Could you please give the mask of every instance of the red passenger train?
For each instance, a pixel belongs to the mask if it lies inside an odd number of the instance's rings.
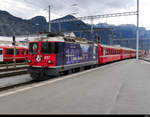
[[[37,38],[35,39],[30,41],[29,46],[28,62],[29,68],[28,66],[28,71],[33,79],[35,80],[39,80],[43,79],[48,76],[58,76],[62,73],[71,73],[75,71],[78,71],[97,66],[106,63],[125,59],[130,58],[135,58],[136,56],[136,50],[127,48],[116,47],[103,45],[94,43],[85,39],[80,39],[76,37],[61,35],[53,33],[51,33],[46,37]],[[139,54],[141,55],[141,51]]]
[[[14,47],[12,46],[0,46],[0,62],[5,62],[3,63],[8,62],[12,62],[14,59]],[[28,52],[28,48],[22,47],[16,47],[16,61],[25,61],[27,57]]]
[[[101,64],[111,62],[125,59],[130,58],[135,58],[136,56],[136,50],[128,48],[117,47],[111,46],[102,45],[98,44],[98,49],[99,59],[98,57],[99,64]],[[141,56],[141,53],[140,54]]]

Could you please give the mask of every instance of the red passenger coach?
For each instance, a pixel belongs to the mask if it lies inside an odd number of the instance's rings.
[[[120,58],[124,59],[136,57],[136,50],[128,48],[122,48],[122,56],[121,54],[122,57]]]
[[[136,50],[134,49],[119,47],[112,46],[102,45],[98,44],[98,63],[101,64],[107,63],[120,60],[131,58],[135,58],[136,56]],[[139,51],[139,55],[141,55],[141,51]]]
[[[98,52],[99,56],[99,64],[101,64],[111,62],[116,61],[121,59],[121,48],[117,47],[102,45],[98,44],[98,50],[99,54]]]
[[[14,47],[12,46],[0,46],[0,62],[12,62],[14,59]],[[16,47],[16,61],[25,61],[28,53],[28,49],[24,47]]]

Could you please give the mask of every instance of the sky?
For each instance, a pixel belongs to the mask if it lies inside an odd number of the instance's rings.
[[[8,11],[10,13],[15,16],[25,19],[30,19],[38,15],[43,16],[48,20],[48,5],[51,5],[51,20],[54,19],[62,17],[69,14],[73,14],[76,17],[80,17],[94,15],[98,15],[109,14],[127,12],[133,12],[137,10],[137,0],[0,0],[0,10]],[[140,27],[144,27],[148,29],[150,29],[150,17],[149,13],[150,9],[150,0],[139,0],[140,4]],[[122,16],[124,17],[106,18],[101,19],[97,20],[94,20],[94,24],[99,23],[105,23],[118,25],[121,24],[135,24],[136,26],[136,16],[126,16],[128,17]],[[88,22],[90,21],[86,21],[84,22]]]

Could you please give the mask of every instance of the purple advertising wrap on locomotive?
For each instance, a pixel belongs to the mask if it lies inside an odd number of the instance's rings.
[[[59,43],[59,51],[62,51],[58,53],[62,53],[57,55],[57,61],[56,65],[58,66],[63,65],[67,65],[81,63],[83,62],[96,61],[98,56],[97,53],[97,47],[91,44],[92,45],[86,44],[79,44],[67,43],[61,44],[63,43]]]

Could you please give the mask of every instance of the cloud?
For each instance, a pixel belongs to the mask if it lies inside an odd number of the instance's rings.
[[[41,0],[0,0],[0,9],[10,11],[8,12],[15,14],[13,15],[18,16],[27,19],[33,17],[38,14],[39,16],[39,13],[43,13],[40,15],[46,15],[46,11],[44,14],[43,9],[48,8],[49,3],[52,7],[52,11],[53,15],[57,16],[61,16],[73,13],[78,13],[78,16],[97,15],[97,14],[110,13],[117,11],[118,11],[118,9],[124,10],[126,9],[130,9],[130,8],[135,6],[135,0],[43,0],[45,1]],[[72,4],[78,4],[76,5],[72,6],[74,5]]]
[[[46,17],[48,21],[48,11],[44,11],[44,9],[48,9],[48,5],[51,5],[52,9],[51,10],[51,18],[54,19],[73,13],[79,13],[74,16],[79,17],[84,16],[95,15],[108,14],[121,12],[136,11],[136,1],[138,0],[0,0],[0,10],[4,10],[9,12],[10,13],[15,16],[20,17],[24,19],[29,19],[38,15],[41,15]],[[150,10],[149,3],[150,5],[150,1],[148,0],[140,0],[140,24],[141,26],[150,27],[149,23],[150,17],[148,14]],[[120,20],[122,24],[123,21],[128,23],[135,22],[136,25],[136,17],[131,17],[131,19],[127,17],[128,19],[127,21],[125,17],[121,18],[118,18],[113,21],[115,22],[119,22]],[[107,18],[108,23],[112,22],[113,20],[113,18],[109,18],[108,20]],[[73,5],[76,4],[78,5]]]
[[[12,15],[23,18],[24,19],[29,19],[39,15],[44,16],[47,18],[47,22],[48,20],[48,5],[51,5],[51,19],[54,19],[65,16],[66,15],[74,13],[78,13],[74,16],[79,17],[93,15],[109,14],[114,13],[125,12],[132,11],[136,11],[136,0],[0,0],[0,10],[5,10],[11,13]],[[112,21],[116,22],[120,21],[120,24],[122,22],[127,22],[128,24],[128,21],[137,23],[136,22],[135,19],[135,17],[127,21],[125,18],[119,19],[118,17],[116,20],[110,19],[112,18],[106,19],[101,19],[101,21],[104,20],[110,21],[107,23],[112,23]],[[143,11],[141,14],[148,13],[144,11]],[[142,0],[141,3],[145,1],[148,1],[146,0]],[[47,9],[47,11],[43,10],[46,9]],[[146,17],[144,21],[147,19]],[[148,8],[150,7],[148,6],[147,6]]]

